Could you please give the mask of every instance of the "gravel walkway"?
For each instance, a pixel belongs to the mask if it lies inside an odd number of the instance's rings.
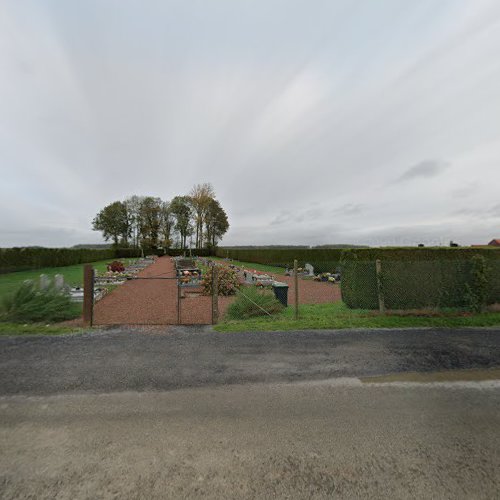
[[[140,279],[129,281],[118,287],[111,293],[102,299],[95,305],[94,314],[94,324],[99,325],[173,325],[178,324],[177,297],[177,283],[175,279]],[[186,289],[185,295],[181,300],[181,324],[188,325],[196,325],[211,324],[212,319],[211,302],[211,297],[201,295],[193,296],[201,289]],[[340,287],[332,284],[300,279],[299,284],[299,304],[312,304],[329,303],[341,300]],[[137,274],[140,278],[163,277],[175,278],[175,272],[174,263],[170,257],[166,256],[157,259],[154,264]],[[279,281],[286,282],[289,286],[289,304],[293,304],[295,291],[293,277],[275,276]],[[219,313],[221,317],[235,297],[219,297]]]
[[[178,324],[177,297],[177,281],[173,279],[139,279],[129,281],[118,287],[111,293],[97,303],[94,310],[94,324],[99,325],[121,325],[125,324],[146,325],[171,325]],[[186,289],[187,296],[181,299],[181,324],[187,325],[200,324],[210,324],[212,319],[211,304],[211,297],[205,296],[189,297],[196,289]],[[166,256],[158,259],[150,266],[139,273],[137,277],[144,278],[158,277],[167,278],[174,278],[176,274],[174,264],[170,257]],[[219,302],[219,308],[221,312],[225,311],[230,300],[220,297]]]

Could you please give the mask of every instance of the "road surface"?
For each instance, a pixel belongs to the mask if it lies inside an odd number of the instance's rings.
[[[494,498],[500,489],[500,384],[494,381],[427,384],[403,383],[364,383],[364,377],[398,372],[477,368],[490,372],[500,366],[500,332],[493,330],[434,330],[218,334],[205,329],[138,330],[124,329],[75,336],[0,338],[0,488],[2,498],[55,498],[60,499],[135,498]]]

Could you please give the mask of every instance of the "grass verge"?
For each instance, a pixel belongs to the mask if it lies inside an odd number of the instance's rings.
[[[214,326],[215,330],[221,332],[262,331],[282,331],[316,329],[374,328],[441,327],[483,327],[500,326],[500,312],[488,312],[477,314],[471,314],[458,311],[448,311],[438,314],[425,316],[392,314],[381,315],[377,312],[366,310],[353,310],[346,307],[342,302],[330,304],[304,305],[299,306],[299,320],[294,320],[294,307],[289,307],[277,315],[239,320],[230,320],[225,318],[218,324]]]
[[[58,335],[83,332],[83,329],[74,327],[54,325],[36,324],[24,324],[0,322],[0,336],[9,336],[32,335]]]

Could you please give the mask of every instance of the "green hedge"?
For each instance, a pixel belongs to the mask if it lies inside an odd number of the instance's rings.
[[[0,249],[0,273],[5,273],[35,269],[46,267],[59,267],[91,262],[101,260],[120,258],[131,258],[139,256],[140,252],[135,249],[82,249],[60,248],[49,248],[30,247],[26,248],[6,248]]]
[[[293,261],[297,258],[299,266],[303,267],[307,262],[314,266],[315,272],[334,272],[342,268],[341,261],[355,258],[361,261],[374,261],[378,259],[385,261],[409,261],[458,260],[467,259],[477,254],[483,255],[488,258],[500,258],[500,249],[496,248],[434,247],[395,247],[377,248],[335,249],[268,248],[236,249],[220,247],[215,254],[219,257],[228,257],[232,259],[247,262],[271,265],[279,267],[293,266]]]
[[[85,263],[109,259],[117,259],[136,258],[141,256],[141,250],[136,248],[100,249],[82,249],[66,248],[17,247],[15,248],[6,248],[0,249],[0,274],[18,271],[30,270],[47,267],[59,267]],[[192,250],[193,255],[200,256],[209,256],[214,254],[210,249],[202,249],[200,250]],[[164,252],[156,249],[146,248],[143,255],[164,255]],[[166,250],[166,255],[176,256],[184,254],[184,250],[176,249],[170,249]]]
[[[276,248],[268,249],[232,249],[218,248],[216,252],[216,256],[225,258],[228,257],[235,260],[270,265],[280,267],[292,266],[295,259],[299,260],[299,266],[303,266],[307,263],[311,263],[315,268],[318,267],[318,273],[324,270],[319,268],[328,267],[325,271],[335,270],[330,266],[336,267],[340,261],[343,249],[316,249],[286,248],[282,249]]]
[[[189,256],[189,249],[185,250],[176,248],[171,249],[159,250],[155,248],[144,248],[144,255],[155,255],[159,256],[168,255],[174,257],[178,256],[182,256],[185,254]],[[204,257],[208,257],[214,255],[214,252],[210,249],[192,249],[191,252],[193,256]]]
[[[472,282],[472,256],[482,253],[477,251],[473,254],[466,252],[461,259],[439,259],[418,261],[405,259],[396,261],[382,260],[381,280],[386,309],[410,309],[456,307],[465,307],[469,305],[468,288]],[[374,261],[364,261],[354,258],[345,258],[342,264],[342,279],[341,283],[342,299],[349,308],[378,309],[377,281]],[[500,254],[489,254],[486,259],[488,282],[486,296],[486,304],[500,303]]]

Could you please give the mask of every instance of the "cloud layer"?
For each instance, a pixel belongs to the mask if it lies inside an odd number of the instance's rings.
[[[390,244],[447,243],[451,238],[464,244],[486,242],[500,235],[497,186],[500,180],[500,4],[495,0],[427,0],[404,5],[394,0],[377,2],[273,0],[269,2],[134,1],[128,0],[61,2],[54,0],[3,1],[0,8],[0,157],[2,176],[0,187],[0,246],[35,244],[54,246],[100,241],[100,236],[90,230],[90,220],[102,205],[132,194],[151,194],[166,199],[189,190],[195,182],[212,182],[232,224],[224,244],[316,244],[327,243]]]

